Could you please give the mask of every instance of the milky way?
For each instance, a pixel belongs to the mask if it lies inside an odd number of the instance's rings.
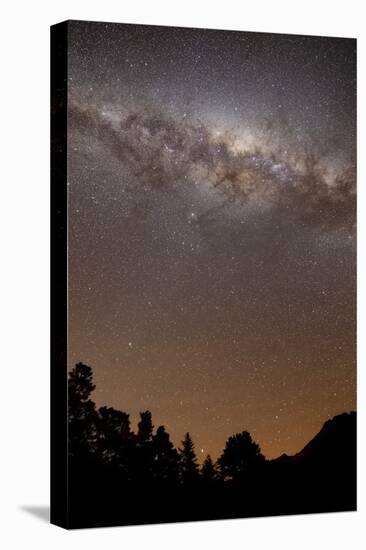
[[[331,415],[355,408],[355,40],[343,39],[72,22],[69,27],[69,209],[70,367],[79,360],[92,365],[97,386],[94,397],[98,405],[107,404],[129,412],[134,423],[140,411],[151,408],[155,425],[164,424],[177,444],[186,430],[191,432],[199,456],[219,454],[228,435],[248,428],[268,456],[297,452]]]

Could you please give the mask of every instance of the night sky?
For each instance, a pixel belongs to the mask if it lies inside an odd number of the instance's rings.
[[[298,452],[317,432],[327,418],[356,408],[355,325],[355,154],[355,88],[356,42],[350,39],[328,38],[96,23],[69,23],[69,139],[68,162],[69,218],[69,367],[80,361],[92,366],[97,387],[92,397],[98,406],[107,405],[129,412],[135,429],[139,411],[151,409],[155,427],[163,423],[177,446],[187,430],[191,433],[200,462],[208,452],[217,459],[229,435],[248,429],[268,458]]]

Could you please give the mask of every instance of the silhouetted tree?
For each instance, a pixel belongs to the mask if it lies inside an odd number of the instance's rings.
[[[146,484],[152,477],[153,462],[152,441],[153,428],[151,411],[140,412],[140,420],[138,423],[138,431],[135,440],[135,444],[133,450],[133,460],[131,464],[131,471],[133,478],[142,485]]]
[[[99,416],[98,445],[103,461],[117,465],[127,471],[128,466],[128,458],[129,440],[131,436],[129,415],[126,413],[113,408],[104,406],[99,409]]]
[[[180,467],[181,481],[188,484],[192,483],[196,481],[198,476],[198,469],[197,458],[195,453],[194,446],[193,442],[189,433],[187,432],[182,443],[182,448],[179,449],[180,461]]]
[[[152,438],[153,460],[153,478],[165,481],[174,482],[178,480],[179,470],[179,457],[178,453],[170,439],[169,435],[163,426],[159,426],[156,433]]]
[[[129,414],[115,409],[111,407],[104,406],[99,409],[99,413],[101,420],[101,426],[104,432],[104,436],[107,438],[118,436],[119,438],[126,439],[130,437],[131,433],[130,429],[130,425]]]
[[[151,412],[147,410],[147,411],[140,413],[140,420],[138,424],[138,428],[137,439],[139,442],[143,442],[150,441],[153,433],[153,429],[152,418]]]
[[[88,398],[94,389],[92,368],[80,362],[76,364],[73,370],[69,373],[68,386],[68,413],[69,435],[69,452],[70,456],[76,456],[80,457],[86,453],[95,452],[96,448],[97,432],[97,415],[94,402]]]
[[[247,474],[264,462],[264,458],[257,443],[253,441],[251,435],[246,430],[231,437],[227,440],[225,448],[222,454],[218,460],[221,475],[223,479],[230,479],[234,481],[240,481],[244,479]]]
[[[75,401],[80,402],[84,402],[89,399],[90,394],[94,391],[95,387],[93,383],[93,377],[92,368],[86,365],[81,362],[78,362],[69,374],[68,391],[68,395],[69,403]]]
[[[210,455],[208,454],[203,464],[201,469],[201,473],[202,479],[206,482],[210,482],[214,481],[217,477],[217,473],[216,468],[212,460]]]

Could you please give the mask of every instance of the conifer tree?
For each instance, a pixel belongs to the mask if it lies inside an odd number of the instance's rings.
[[[217,474],[215,466],[212,460],[210,455],[208,454],[203,464],[201,469],[201,473],[202,479],[206,482],[211,482],[215,480],[217,476]]]
[[[140,420],[138,424],[138,429],[137,438],[139,442],[145,442],[150,441],[152,436],[154,427],[152,423],[152,417],[151,412],[147,410],[147,411],[140,413]]]
[[[180,461],[180,476],[182,484],[189,484],[195,482],[197,479],[199,470],[198,469],[197,459],[194,448],[194,444],[191,437],[189,433],[187,432],[182,443],[182,448],[179,449]]]
[[[152,438],[153,458],[153,477],[162,481],[169,482],[175,482],[178,480],[179,468],[179,457],[178,453],[170,439],[169,435],[163,426],[159,426],[156,433]]]
[[[71,456],[78,456],[80,459],[83,455],[92,453],[96,451],[97,428],[97,414],[94,402],[89,398],[95,387],[93,380],[92,368],[80,362],[78,362],[69,374],[68,383],[68,424],[69,428],[68,433],[68,451]]]

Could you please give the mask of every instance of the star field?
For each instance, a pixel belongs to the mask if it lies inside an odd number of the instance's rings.
[[[109,405],[130,413],[134,424],[141,410],[151,409],[155,426],[164,423],[176,445],[189,430],[200,455],[219,456],[229,435],[247,428],[268,457],[299,451],[330,416],[355,408],[355,131],[355,41],[348,39],[311,37],[95,23],[69,23],[69,136],[68,166],[69,218],[69,366],[79,361],[92,365],[97,388],[93,396],[98,405]]]

